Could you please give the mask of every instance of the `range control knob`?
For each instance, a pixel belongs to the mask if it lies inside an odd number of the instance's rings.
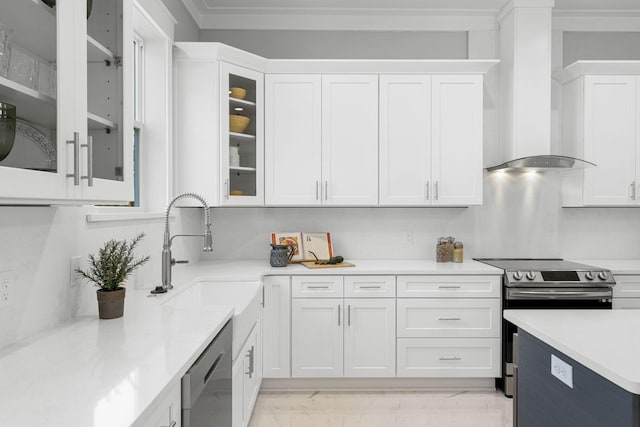
[[[585,273],[585,278],[590,281],[594,280],[595,279],[595,275],[593,271],[589,271]]]
[[[536,277],[536,275],[534,271],[530,271],[526,273],[526,278],[529,280],[534,280]]]
[[[608,279],[608,275],[606,271],[600,271],[598,274],[598,278],[602,280],[606,280]]]
[[[518,281],[522,279],[523,277],[523,273],[521,271],[517,271],[513,273],[513,278]]]

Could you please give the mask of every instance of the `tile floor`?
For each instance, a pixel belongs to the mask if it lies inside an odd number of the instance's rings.
[[[508,427],[512,426],[512,400],[497,392],[321,392],[312,393],[291,392],[266,392],[259,395],[249,427],[436,427]]]

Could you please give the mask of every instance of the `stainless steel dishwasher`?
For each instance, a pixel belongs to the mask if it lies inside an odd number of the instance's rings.
[[[231,319],[223,328],[183,377],[181,386],[182,394],[182,427],[232,427],[232,324]]]

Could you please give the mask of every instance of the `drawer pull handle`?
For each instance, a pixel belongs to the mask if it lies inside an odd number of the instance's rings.
[[[439,285],[438,288],[441,289],[458,289],[462,287],[459,285]]]
[[[441,361],[457,361],[461,360],[461,357],[455,356],[440,356],[439,359]]]
[[[459,317],[439,317],[438,320],[445,321],[458,321],[462,319]]]
[[[329,289],[329,286],[317,286],[311,285],[306,287],[309,289]]]
[[[360,285],[359,288],[362,289],[380,289],[383,287],[379,285]]]

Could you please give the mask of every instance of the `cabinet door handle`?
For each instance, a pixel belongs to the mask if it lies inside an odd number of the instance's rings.
[[[461,360],[461,357],[455,356],[441,356],[440,355],[439,360],[444,361],[456,361]]]
[[[320,184],[318,180],[316,180],[316,200],[319,200],[319,184]]]
[[[636,196],[636,185],[635,181],[630,184],[631,190],[631,194],[630,199],[635,200]]]
[[[87,147],[87,175],[80,178],[87,179],[88,187],[93,187],[93,137],[88,135],[87,144],[82,144],[82,147]]]
[[[426,186],[426,200],[429,200],[430,198],[430,183],[431,182],[427,181]]]
[[[458,285],[439,285],[438,288],[441,289],[458,289],[462,286]]]
[[[434,194],[434,200],[438,200],[439,196],[439,190],[438,181],[435,181],[434,187],[435,185]]]
[[[249,369],[244,373],[251,379],[254,372],[254,356],[255,350],[254,346],[250,346],[252,347],[250,348],[245,356],[249,359],[249,365],[247,369]]]
[[[308,288],[306,289],[329,289],[329,286],[310,285],[306,287]]]
[[[74,186],[80,186],[80,161],[79,154],[80,148],[79,133],[74,131],[74,139],[70,141],[70,140],[65,141],[68,144],[73,144],[73,148],[74,158],[73,162],[74,166],[73,174],[68,174],[65,176],[74,178]]]
[[[462,319],[459,317],[439,317],[438,320],[443,321],[458,321]]]
[[[341,324],[341,306],[339,303],[338,308],[338,326],[342,325]]]
[[[328,200],[328,181],[325,181],[325,201]]]
[[[351,310],[350,305],[348,305],[348,326],[350,326],[351,322],[351,316],[350,314]]]
[[[358,287],[361,289],[381,289],[381,286],[379,285],[362,285]]]
[[[225,180],[225,198],[228,199],[229,199],[229,179]]]

